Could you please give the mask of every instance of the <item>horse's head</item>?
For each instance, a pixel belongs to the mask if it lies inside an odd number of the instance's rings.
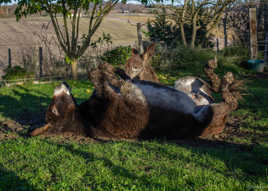
[[[132,49],[132,55],[127,61],[125,67],[126,74],[132,78],[134,78],[138,76],[144,71],[146,67],[150,66],[151,67],[149,64],[150,61],[152,56],[153,56],[155,49],[155,44],[151,44],[143,54],[139,54],[139,53],[136,49]],[[143,80],[142,78],[141,80]]]

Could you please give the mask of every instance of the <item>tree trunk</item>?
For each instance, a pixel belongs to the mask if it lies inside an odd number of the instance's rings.
[[[193,29],[191,44],[191,48],[195,48],[195,43],[197,30],[195,26]]]
[[[71,66],[72,72],[71,70],[72,74],[72,79],[77,80],[78,78],[78,59],[73,59],[71,62]]]
[[[184,26],[184,24],[182,23],[180,24],[181,34],[182,40],[185,47],[187,47],[187,43],[185,35]]]
[[[187,47],[187,42],[185,34],[184,27],[185,21],[184,23],[185,15],[189,1],[190,0],[184,0],[184,3],[182,16],[180,24],[181,34],[181,35],[183,42],[184,46]]]
[[[196,25],[196,18],[194,18],[193,21],[192,38],[191,39],[191,48],[195,48],[195,43],[197,31],[198,29]]]

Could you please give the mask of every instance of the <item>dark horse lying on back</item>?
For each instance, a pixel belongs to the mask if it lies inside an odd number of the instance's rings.
[[[47,134],[70,133],[88,136],[95,138],[106,139],[136,139],[159,138],[164,137],[171,139],[202,136],[203,137],[211,136],[220,132],[224,129],[227,116],[231,110],[230,104],[224,103],[197,106],[189,96],[181,91],[151,82],[133,79],[132,81],[123,71],[118,71],[110,65],[105,63],[98,66],[89,76],[95,87],[95,91],[89,100],[79,105],[77,105],[67,84],[63,83],[55,89],[53,98],[46,114],[46,120],[47,124],[43,127],[36,129],[30,133],[33,136],[41,134]]]

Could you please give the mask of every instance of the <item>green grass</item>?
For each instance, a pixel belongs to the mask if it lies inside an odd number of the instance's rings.
[[[0,89],[1,100],[0,111],[0,119],[15,119],[21,114],[25,112],[36,114],[46,109],[50,102],[53,94],[54,88],[61,82],[53,82],[53,83],[38,85],[33,85],[30,83],[24,85],[14,86],[11,88],[6,87]],[[93,86],[87,81],[78,81],[80,82],[72,81],[66,81],[72,88],[72,92],[78,104],[87,99],[88,99],[92,91]]]
[[[191,147],[183,144],[161,143],[155,141],[134,143],[126,142],[95,143],[79,145],[76,143],[60,144],[47,139],[33,138],[29,139],[19,138],[20,139],[4,141],[0,147],[0,167],[1,171],[0,181],[2,190],[142,190],[227,190],[249,190],[253,188],[260,190],[267,190],[267,170],[265,165],[260,162],[261,155],[256,148],[249,154],[236,148],[213,148]]]
[[[157,140],[134,142],[123,141],[100,143],[87,139],[77,140],[73,138],[53,137],[37,137],[31,138],[23,137],[32,123],[26,120],[22,134],[8,129],[0,122],[0,190],[87,190],[172,190],[176,191],[181,190],[227,190],[268,190],[268,76],[264,77],[245,71],[236,65],[236,58],[221,59],[218,72],[233,71],[237,77],[247,79],[247,94],[241,102],[239,109],[230,116],[232,126],[227,128],[225,139],[213,140],[173,141]],[[0,89],[0,121],[30,119],[42,118],[45,110],[50,102],[55,87],[59,82],[37,85],[28,84],[9,88],[5,87]],[[179,76],[192,75],[204,76],[201,66],[193,68],[189,67],[179,71],[159,71],[161,82],[172,85]],[[88,98],[92,90],[92,85],[86,81],[67,81],[73,89],[74,98],[80,103]]]

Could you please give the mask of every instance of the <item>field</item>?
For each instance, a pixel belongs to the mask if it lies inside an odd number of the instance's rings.
[[[26,52],[30,55],[32,51],[38,52],[36,48],[40,46],[40,38],[38,34],[44,33],[48,34],[48,38],[51,39],[51,36],[55,36],[53,31],[52,24],[50,24],[48,29],[44,31],[41,29],[43,25],[45,26],[50,22],[49,17],[29,17],[29,18],[20,20],[18,23],[15,18],[1,18],[0,21],[0,76],[2,76],[3,72],[2,70],[7,66],[8,56],[8,48],[11,48],[12,54],[12,61],[13,65],[22,63],[23,55],[27,55]],[[153,17],[150,15],[129,15],[119,14],[113,13],[106,17],[100,27],[97,31],[94,37],[96,39],[101,36],[103,32],[108,33],[111,35],[113,43],[112,46],[126,45],[133,44],[137,41],[137,36],[136,27],[128,23],[128,19],[133,24],[140,22],[145,23],[148,19]],[[87,18],[82,18],[80,23],[81,27],[81,33],[86,33],[88,20]],[[52,50],[57,52],[58,51],[57,47],[53,46]],[[61,18],[58,19],[61,21]]]
[[[239,67],[230,59],[225,58],[221,65],[220,72],[231,70],[239,77],[247,81],[247,94],[241,102],[239,109],[230,116],[227,127],[221,135],[210,139],[180,140],[169,141],[165,140],[152,140],[136,142],[121,141],[109,142],[101,142],[83,137],[55,137],[37,137],[31,138],[27,137],[28,129],[44,124],[44,113],[51,99],[54,87],[61,82],[54,82],[49,84],[37,85],[27,84],[10,88],[0,88],[1,101],[0,110],[0,168],[0,190],[108,190],[169,190],[212,190],[226,191],[235,190],[268,190],[268,98],[268,73],[260,74],[247,71]],[[201,67],[187,68],[180,71],[157,71],[162,83],[172,85],[179,76],[190,75],[204,75]],[[68,81],[73,90],[74,97],[80,103],[88,98],[93,89],[92,85],[87,81]]]

